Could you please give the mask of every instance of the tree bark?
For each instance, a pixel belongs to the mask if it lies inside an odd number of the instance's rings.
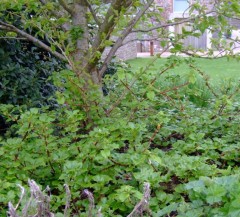
[[[94,83],[98,85],[102,82],[101,76],[104,75],[99,73],[96,67],[99,62],[101,57],[95,54],[98,53],[103,53],[103,50],[104,52],[106,46],[104,45],[105,41],[109,39],[114,29],[116,24],[115,20],[123,9],[128,9],[132,3],[132,0],[113,0],[110,7],[109,8],[103,21],[100,25],[98,29],[98,31],[93,41],[92,48],[92,53],[91,58],[92,58],[87,67],[88,71],[92,72],[92,76]]]
[[[86,2],[83,0],[75,0],[74,5],[74,10],[72,14],[72,28],[80,28],[84,31],[83,32],[82,36],[78,39],[76,41],[76,49],[72,54],[76,69],[78,74],[85,73],[89,73],[84,70],[86,67],[88,59],[88,57],[87,53],[89,49],[89,38],[88,23],[87,16],[88,8]]]

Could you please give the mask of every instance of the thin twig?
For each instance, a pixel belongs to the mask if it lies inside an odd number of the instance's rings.
[[[94,202],[94,198],[92,193],[87,189],[86,188],[83,192],[85,196],[86,195],[88,199],[90,204],[89,205],[88,217],[93,217],[93,211],[95,207]]]
[[[151,194],[150,185],[149,183],[144,183],[144,193],[143,197],[139,203],[135,206],[133,210],[127,217],[138,217],[143,215],[143,212],[147,211],[148,213],[150,212],[149,208],[150,192]]]
[[[126,95],[128,93],[129,89],[126,88],[125,90],[115,103],[108,109],[107,110],[105,113],[106,113],[106,116],[109,116],[114,109],[118,106]],[[145,68],[142,72],[138,74],[135,78],[130,84],[130,85],[127,86],[131,89],[135,83],[136,83],[140,76],[146,72],[157,59],[158,58],[154,58]]]
[[[86,3],[95,21],[98,26],[102,25],[101,24],[100,20],[98,19],[97,14],[96,14],[88,0],[85,0]]]
[[[67,184],[64,184],[65,189],[66,193],[66,202],[64,212],[64,217],[67,217],[68,215],[68,209],[70,208],[71,194],[69,187]]]
[[[0,37],[0,41],[2,38],[2,40],[7,39],[11,40],[9,39],[18,40],[27,40],[27,38],[13,37]]]
[[[186,82],[186,83],[176,86],[170,89],[168,89],[164,91],[160,92],[160,94],[164,94],[163,95],[167,93],[168,92],[175,91],[185,86],[189,85],[190,82]]]
[[[64,9],[65,10],[71,15],[75,12],[74,11],[71,7],[69,7],[65,1],[66,0],[58,0],[59,3]]]
[[[189,66],[200,74],[203,78],[205,82],[205,84],[215,97],[219,97],[218,94],[215,93],[215,92],[208,81],[208,79],[204,73],[204,72],[199,69],[193,65],[191,63]]]
[[[143,29],[136,29],[131,32],[141,32],[146,33],[157,29],[164,28],[171,26],[173,26],[181,24],[192,21],[194,21],[198,18],[202,17],[202,15],[198,15],[195,17],[191,17],[183,19],[180,21],[179,21],[168,23],[157,25],[155,25],[155,26],[148,29],[147,28]],[[203,15],[205,16],[216,12],[213,10],[208,12],[207,12]]]
[[[150,146],[152,142],[155,138],[157,134],[160,130],[161,129],[161,125],[159,124],[158,124],[152,136],[149,140],[149,142]]]
[[[101,212],[101,207],[100,207],[97,212],[97,217],[103,217],[102,213]]]
[[[54,56],[64,61],[68,61],[67,60],[64,55],[56,51],[54,51],[47,45],[38,39],[24,31],[18,28],[13,25],[6,23],[2,21],[0,21],[0,29],[8,31],[11,31],[16,33],[25,38],[26,38],[33,43],[49,52],[50,53]]]
[[[9,217],[19,217],[16,212],[16,211],[12,203],[10,201],[8,204],[8,213]]]

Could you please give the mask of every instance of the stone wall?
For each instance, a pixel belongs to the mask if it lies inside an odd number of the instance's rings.
[[[129,41],[131,41],[125,45],[119,48],[115,55],[119,59],[126,60],[133,59],[137,57],[137,47],[136,34],[134,33],[130,33],[126,38],[123,43],[124,44]],[[109,48],[106,48],[103,54],[103,59],[105,58],[109,51],[110,51],[111,47],[107,47]],[[113,39],[111,40],[114,40],[114,36]],[[131,40],[135,40],[133,41]]]
[[[163,8],[163,12],[162,17],[166,18],[164,19],[167,20],[168,20],[170,15],[173,11],[173,0],[164,0],[166,1],[160,0],[155,0],[156,5],[162,8]]]
[[[240,23],[239,19],[230,18],[229,21],[230,25],[231,25],[236,28],[239,29],[240,29]]]

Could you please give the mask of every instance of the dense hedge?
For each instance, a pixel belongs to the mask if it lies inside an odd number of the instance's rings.
[[[53,71],[58,71],[65,66],[50,55],[50,54],[38,48],[31,43],[23,40],[5,39],[0,39],[1,46],[0,51],[0,103],[8,104],[21,105],[26,105],[29,107],[40,107],[44,105],[53,104],[54,100],[49,98],[54,94],[55,88],[51,81],[48,80]]]

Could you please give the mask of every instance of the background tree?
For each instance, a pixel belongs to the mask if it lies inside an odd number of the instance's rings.
[[[48,0],[20,1],[14,1],[10,3],[4,0],[1,5],[0,11],[8,11],[9,13],[1,18],[0,25],[1,29],[7,32],[14,32],[17,36],[25,38],[51,53],[56,57],[67,62],[70,68],[87,83],[92,83],[97,85],[101,85],[101,78],[108,65],[118,49],[122,45],[124,40],[132,31],[149,32],[178,24],[179,22],[162,21],[161,16],[164,8],[158,11],[149,9],[154,8],[154,0],[141,1],[139,0],[114,0],[110,1],[80,0],[69,1],[65,0],[54,1]],[[229,13],[223,14],[226,9],[224,1],[216,1],[216,7],[210,10],[196,2],[190,11],[191,15],[188,19],[181,19],[180,23],[188,22],[194,22],[196,31],[200,25],[202,32],[211,26],[213,31],[214,25],[218,24],[215,19],[211,19],[211,16],[216,17],[218,21],[222,20],[220,24],[224,22],[224,17],[233,15],[235,7],[227,8]],[[100,68],[97,67],[104,51],[107,46],[112,46],[107,56],[103,59],[103,63]],[[15,25],[13,17],[19,17],[19,20],[22,24],[22,28]],[[149,28],[136,28],[143,23],[147,24]],[[43,38],[48,39],[48,44],[42,41]],[[154,16],[156,22],[152,23],[151,20]],[[114,41],[112,36],[115,36]]]

